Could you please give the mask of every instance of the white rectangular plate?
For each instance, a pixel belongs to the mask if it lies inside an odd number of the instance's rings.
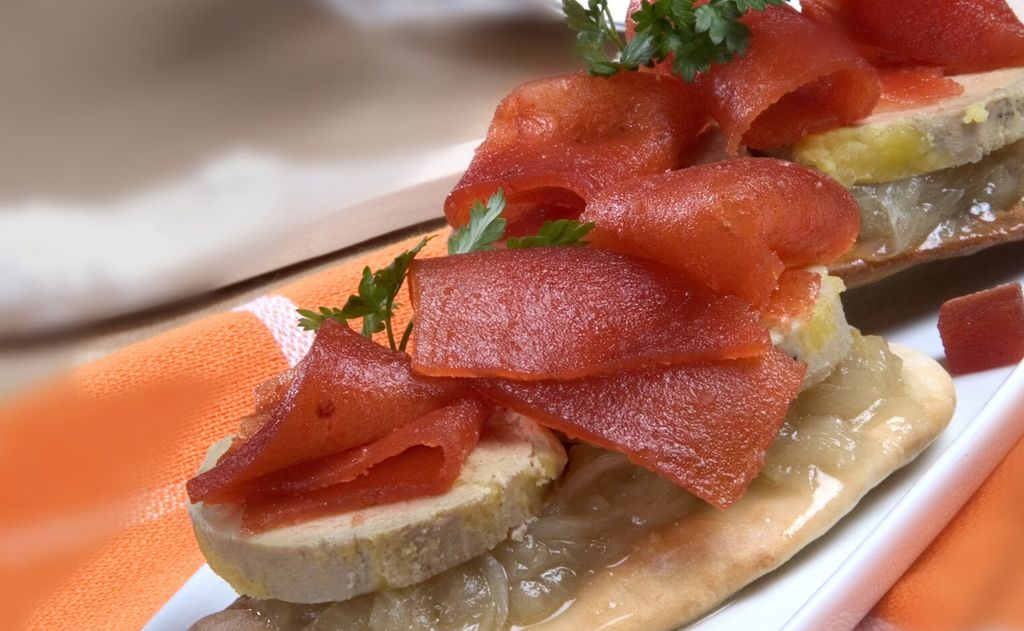
[[[950,427],[919,458],[871,492],[848,517],[781,568],[748,587],[713,614],[689,627],[701,631],[729,631],[740,629],[811,631],[851,629],[920,553],[976,489],[1024,431],[1024,415],[1009,415],[1015,405],[1024,405],[1024,365],[1015,371],[1008,367],[955,378],[959,406]],[[866,333],[879,334],[941,360],[943,353],[936,325],[938,308],[945,299],[1013,281],[1024,281],[1024,244],[1005,246],[964,259],[945,261],[919,267],[877,284],[846,294],[850,321]],[[181,630],[203,616],[227,606],[236,597],[233,591],[204,565],[145,627],[146,631]],[[420,203],[437,207],[436,200],[420,199]]]

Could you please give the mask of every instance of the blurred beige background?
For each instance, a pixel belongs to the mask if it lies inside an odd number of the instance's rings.
[[[353,23],[321,3],[303,0],[91,0],[71,3],[52,0],[16,0],[0,5],[0,193],[0,206],[36,198],[99,204],[182,177],[212,157],[241,146],[306,161],[398,156],[482,137],[498,100],[522,80],[575,68],[570,35],[554,13],[537,10],[502,16],[448,19],[439,14],[426,23],[402,23],[379,27]],[[0,394],[7,394],[58,369],[101,356],[125,344],[218,309],[228,308],[268,287],[335,263],[352,252],[338,253],[171,305],[45,335],[0,340]],[[448,182],[421,191],[425,203],[441,205]]]
[[[513,85],[529,77],[571,67],[570,36],[557,20],[540,11],[517,19],[437,21],[427,25],[407,24],[376,29],[350,24],[324,4],[306,0],[84,0],[80,2],[12,0],[0,8],[0,199],[46,194],[73,197],[110,195],[179,173],[228,145],[267,147],[300,157],[337,157],[340,152],[385,151],[419,146],[452,144],[482,136],[497,100]]]

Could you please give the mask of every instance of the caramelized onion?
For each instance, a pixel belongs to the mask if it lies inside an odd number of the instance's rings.
[[[986,156],[978,162],[885,183],[853,186],[851,191],[861,209],[862,218],[859,245],[878,256],[894,255],[928,243],[970,231],[970,225],[976,221],[991,222],[997,213],[1008,209],[1021,200],[1024,192],[1024,141],[1018,141]]]

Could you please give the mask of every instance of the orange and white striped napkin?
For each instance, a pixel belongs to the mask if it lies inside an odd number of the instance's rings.
[[[142,342],[86,366],[0,407],[0,594],[0,629],[139,629],[203,562],[186,516],[184,482],[194,474],[209,444],[235,431],[240,418],[252,411],[255,386],[298,362],[311,344],[313,334],[298,329],[295,309],[340,304],[357,285],[364,265],[377,269],[417,241],[416,237],[292,284],[225,313],[210,316]],[[430,241],[422,255],[442,254],[444,238]],[[408,319],[408,312],[400,309],[397,319]]]
[[[363,267],[379,268],[420,239],[416,236],[355,261],[296,282],[226,313],[213,315],[129,347],[2,405],[0,416],[0,629],[83,629],[138,630],[202,564],[185,511],[184,482],[194,473],[210,443],[236,430],[239,419],[251,411],[255,386],[301,360],[312,340],[312,334],[298,330],[295,309],[340,304],[357,285]],[[1024,624],[1024,540],[1016,535],[1023,521],[1005,507],[1024,507],[1024,444],[1018,446],[967,507],[862,624],[862,630],[889,629],[916,631],[969,628],[962,625],[979,621]],[[446,239],[437,237],[428,244],[421,256],[442,255]],[[408,295],[400,297],[399,321],[408,319]]]

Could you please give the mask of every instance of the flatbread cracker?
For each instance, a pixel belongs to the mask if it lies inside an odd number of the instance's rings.
[[[972,221],[972,231],[941,242],[934,246],[921,246],[896,255],[880,258],[863,251],[860,246],[855,246],[841,259],[829,267],[829,272],[843,279],[849,289],[877,281],[918,264],[930,261],[970,255],[994,245],[1024,240],[1024,203],[1019,203],[1007,210],[998,212],[996,220],[989,222],[978,219]]]
[[[893,343],[891,349],[904,360],[904,377],[909,396],[918,401],[924,412],[907,433],[894,432],[886,423],[878,423],[863,437],[868,457],[836,477],[843,487],[813,514],[806,516],[812,497],[792,494],[774,496],[755,488],[725,512],[708,507],[692,513],[670,526],[656,531],[636,546],[634,553],[610,575],[601,575],[578,592],[576,603],[553,621],[530,629],[549,631],[574,631],[599,628],[620,631],[644,631],[671,630],[710,611],[746,585],[783,564],[805,546],[821,536],[853,508],[868,491],[918,455],[947,426],[953,414],[955,395],[951,378],[933,359]],[[791,528],[805,516],[806,520],[797,528]]]
[[[888,423],[877,423],[861,437],[866,457],[833,478],[839,482],[834,495],[811,512],[807,510],[816,499],[814,492],[777,494],[763,487],[754,489],[725,512],[706,506],[692,512],[679,521],[650,533],[637,545],[632,555],[611,572],[600,574],[579,587],[574,604],[551,621],[529,628],[547,631],[578,631],[598,628],[617,631],[669,631],[710,611],[754,580],[775,569],[828,530],[855,507],[862,497],[889,475],[915,458],[950,422],[956,401],[951,378],[935,361],[915,351],[893,344],[891,349],[902,358],[908,396],[916,400],[924,413],[898,432]],[[247,608],[230,608],[199,621],[192,631],[253,631],[269,628]]]

